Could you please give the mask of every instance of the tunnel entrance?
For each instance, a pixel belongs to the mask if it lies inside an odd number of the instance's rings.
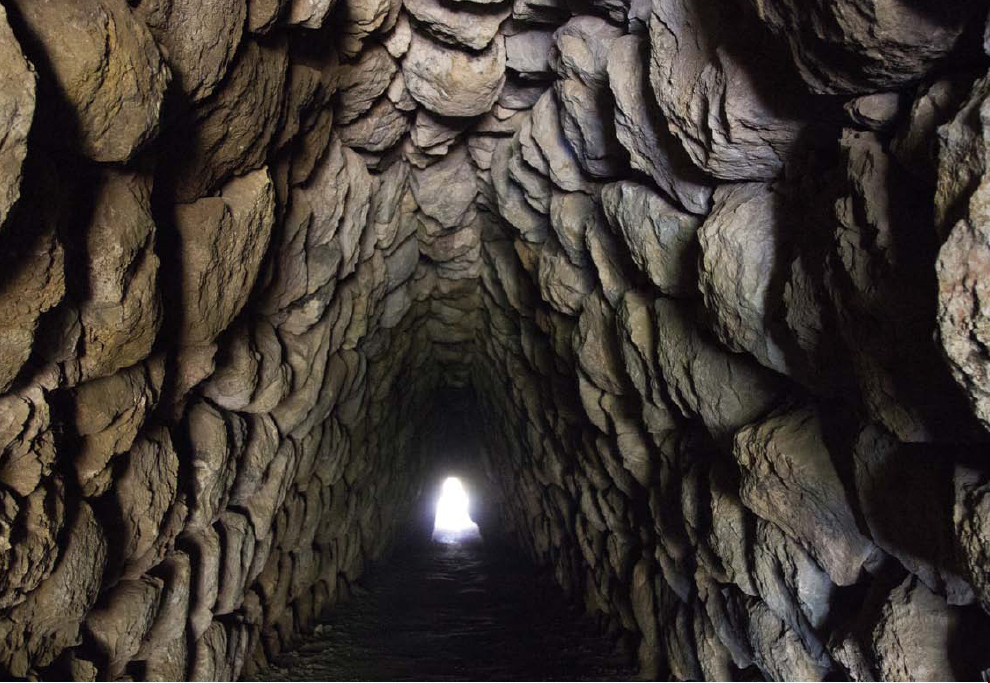
[[[444,480],[436,506],[432,539],[442,543],[457,543],[467,540],[472,540],[480,538],[479,527],[472,519],[469,512],[470,508],[470,499],[461,481],[458,477],[449,476]]]

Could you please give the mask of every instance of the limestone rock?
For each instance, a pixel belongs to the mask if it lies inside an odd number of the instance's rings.
[[[86,626],[98,646],[108,659],[109,674],[115,677],[120,675],[129,661],[138,654],[143,639],[152,627],[158,610],[162,589],[161,581],[150,577],[121,581],[104,599],[104,604],[98,606],[87,617]]]
[[[549,58],[554,41],[554,32],[537,28],[531,28],[505,36],[506,58],[506,68],[526,79],[549,79],[552,75]]]
[[[289,390],[291,371],[283,357],[283,348],[270,321],[258,320],[252,325],[243,324],[232,327],[224,337],[226,343],[220,345],[215,372],[202,387],[204,394],[223,408],[249,413],[262,413],[272,410],[285,396]]]
[[[273,421],[267,416],[259,416],[251,420],[243,459],[238,468],[230,495],[230,504],[246,509],[256,536],[261,541],[269,532],[275,515],[281,505],[290,483],[289,475],[295,462],[291,448],[279,448],[279,434]]]
[[[155,574],[163,582],[158,608],[154,621],[139,650],[136,658],[142,660],[156,659],[174,641],[185,636],[190,596],[190,585],[191,567],[189,557],[185,552],[175,552],[155,568]],[[185,665],[183,660],[178,666]]]
[[[938,338],[956,382],[963,388],[976,416],[985,428],[990,428],[990,393],[986,389],[990,376],[990,357],[986,354],[987,312],[981,303],[987,298],[987,279],[982,275],[990,269],[990,235],[987,231],[987,194],[990,190],[985,171],[972,164],[959,164],[959,160],[943,152],[940,168],[940,193],[945,193],[949,182],[958,182],[962,173],[969,176],[965,185],[958,183],[961,198],[958,204],[959,217],[939,252],[936,267],[938,278]],[[974,133],[967,152],[974,155],[973,162],[982,163],[986,129],[981,125]],[[943,129],[943,136],[948,136],[961,127],[958,121]],[[981,112],[986,108],[987,99],[980,99],[978,105]]]
[[[623,33],[620,29],[597,17],[579,16],[570,20],[554,33],[554,44],[549,57],[550,65],[558,76],[553,85],[557,95],[563,133],[574,152],[581,167],[594,177],[613,177],[623,168],[622,152],[615,135],[614,122],[611,116],[612,105],[606,70],[606,64],[610,45]]]
[[[743,426],[764,414],[772,407],[780,392],[780,385],[776,378],[760,366],[746,357],[731,353],[719,346],[714,339],[707,338],[680,303],[659,297],[655,303],[657,327],[658,365],[669,387],[672,400],[686,416],[698,416],[715,437],[724,439]]]
[[[967,97],[975,75],[963,72],[954,77],[934,80],[919,87],[905,119],[901,121],[891,147],[891,152],[909,172],[926,181],[937,174],[938,158],[943,152],[964,154],[971,149],[967,143],[956,137],[952,142],[957,143],[931,145],[932,136],[937,136],[939,127],[951,120]],[[936,218],[939,230],[944,231],[946,218],[941,215],[942,191],[936,193]],[[952,176],[942,175],[937,180],[947,180]]]
[[[947,3],[936,8],[921,8],[903,0],[871,0],[863,3],[847,0],[800,3],[789,0],[751,0],[763,20],[772,27],[776,34],[787,38],[794,59],[805,81],[816,93],[864,93],[900,87],[917,80],[938,66],[957,46],[968,22],[984,18],[977,8],[967,3]]]
[[[775,679],[797,679],[815,681],[824,680],[828,670],[818,664],[805,648],[796,633],[791,629],[763,603],[753,602],[749,605],[746,625],[748,637],[753,646],[754,661],[767,677]]]
[[[769,37],[761,35],[760,27],[739,8],[718,6],[686,0],[654,0],[650,26],[650,80],[660,108],[672,133],[678,138],[694,163],[709,174],[724,180],[770,180],[777,176],[806,125],[796,115],[797,105],[791,101],[801,88],[779,64],[780,60]]]
[[[872,649],[878,664],[878,672],[883,679],[899,679],[916,681],[951,678],[955,676],[949,653],[951,649],[950,640],[959,624],[959,618],[940,597],[932,593],[915,577],[909,576],[891,592],[883,606],[879,620],[872,632]]]
[[[6,391],[21,370],[31,353],[40,317],[59,303],[65,295],[64,249],[56,234],[59,208],[57,202],[42,203],[42,197],[33,195],[22,199],[14,221],[4,233],[5,248],[0,258],[5,276],[5,285],[0,291],[0,391]]]
[[[454,49],[447,48],[414,30],[409,50],[403,59],[402,68],[407,88],[414,99],[428,109],[443,116],[475,116],[487,112],[495,102],[505,81],[505,48],[503,39],[495,39],[483,50],[477,53],[469,53]]]
[[[113,474],[111,466],[112,460],[130,450],[148,414],[156,406],[163,380],[164,363],[159,359],[146,364],[139,364],[113,375],[81,384],[75,388],[75,425],[81,439],[79,451],[74,460],[77,479],[84,495],[89,496],[100,495],[111,486]]]
[[[512,178],[510,168],[516,153],[513,140],[506,139],[497,143],[491,159],[491,177],[495,192],[495,198],[499,212],[503,219],[516,228],[525,239],[541,242],[547,234],[548,224],[547,218],[527,201],[522,187]]]
[[[536,24],[557,24],[569,15],[566,5],[562,0],[513,0],[513,18],[518,21]]]
[[[445,228],[454,228],[462,225],[466,215],[473,205],[477,190],[474,172],[468,154],[462,145],[439,161],[423,169],[414,169],[410,175],[410,186],[421,210],[428,216],[438,221]]]
[[[0,183],[0,231],[8,214],[19,198],[23,164],[27,153],[27,140],[33,119],[36,97],[36,77],[32,66],[25,57],[8,24],[6,11],[0,7],[0,63],[5,65],[3,78],[0,82],[0,134]]]
[[[886,153],[879,136],[871,133],[845,132],[840,145],[847,161],[847,194],[835,203],[837,268],[828,285],[839,319],[839,330],[851,352],[853,370],[871,417],[905,441],[931,440],[933,431],[960,412],[961,406],[943,408],[928,401],[927,393],[934,390],[956,405],[955,389],[941,368],[941,354],[929,344],[935,290],[930,275],[937,248],[923,218],[925,210],[919,201],[922,190]],[[907,363],[918,363],[917,375],[901,378],[898,368]]]
[[[159,260],[154,250],[156,228],[151,209],[151,181],[145,176],[108,170],[100,177],[93,214],[86,232],[86,248],[90,258],[87,275],[88,295],[79,312],[82,329],[80,363],[82,380],[102,377],[143,360],[150,352],[161,324],[161,305],[157,285]]]
[[[404,0],[404,6],[409,13],[428,34],[437,40],[459,47],[465,47],[474,50],[482,50],[488,46],[495,37],[501,24],[511,14],[511,6],[505,3],[497,4],[472,5],[454,0]]]
[[[951,604],[965,604],[972,601],[973,593],[957,563],[952,518],[953,502],[961,518],[967,514],[953,495],[953,465],[947,459],[931,459],[925,454],[900,445],[892,435],[874,424],[863,428],[857,437],[854,450],[856,485],[860,506],[871,537],[878,547],[897,559],[933,591],[945,596]]]
[[[384,0],[358,0],[346,3],[346,12],[341,13],[342,20],[339,25],[334,28],[338,30],[337,39],[338,48],[343,56],[356,56],[361,51],[365,39],[387,22],[394,6],[397,13],[400,3]],[[396,17],[392,17],[393,23]]]
[[[307,28],[320,28],[336,4],[337,0],[289,0],[288,11],[285,21],[289,24],[301,26]]]
[[[342,143],[352,147],[357,147],[373,152],[381,152],[394,146],[409,128],[408,118],[386,97],[382,97],[372,108],[355,121],[347,125],[339,126],[337,132]]]
[[[959,467],[955,473],[954,480],[955,499],[953,509],[954,528],[957,541],[957,552],[978,600],[985,611],[990,607],[990,574],[986,560],[990,553],[990,533],[988,533],[987,510],[990,505],[990,489],[980,473],[970,468]]]
[[[35,64],[44,64],[42,80],[51,90],[53,123],[69,133],[54,142],[100,162],[126,162],[142,147],[156,137],[159,129],[159,114],[170,75],[152,35],[133,13],[125,0],[65,0],[42,2],[18,0],[12,4],[25,28],[28,55]]]
[[[188,437],[192,450],[192,496],[187,527],[193,531],[212,526],[226,506],[236,474],[236,464],[243,450],[246,436],[246,427],[242,418],[233,413],[222,413],[203,401],[190,407],[187,418]]]
[[[695,295],[696,290],[696,265],[698,254],[697,230],[700,224],[698,219],[675,208],[645,185],[627,181],[606,185],[602,191],[602,207],[609,222],[624,238],[634,262],[663,294],[671,297]]]
[[[145,22],[158,43],[163,49],[175,83],[192,103],[208,98],[222,81],[239,45],[248,9],[243,0],[150,0],[137,5],[136,12]]]
[[[851,100],[843,107],[856,124],[872,130],[882,130],[888,128],[894,124],[901,108],[902,102],[901,96],[895,92],[886,92],[866,95]]]
[[[588,298],[584,305],[578,326],[575,331],[575,346],[580,367],[596,386],[612,394],[620,395],[625,392],[624,373],[617,338],[612,324],[614,313],[599,293]]]
[[[214,613],[218,615],[227,614],[239,607],[243,598],[248,573],[255,548],[255,539],[250,523],[246,517],[235,512],[225,511],[220,517],[219,523],[222,546],[222,564],[220,574],[220,583]]]
[[[398,18],[395,26],[389,34],[382,41],[382,43],[393,58],[399,59],[405,54],[409,47],[412,35],[411,25],[407,13],[401,13]]]
[[[3,539],[0,565],[3,569],[3,576],[0,582],[0,604],[8,608],[23,602],[53,570],[58,554],[56,542],[65,522],[64,484],[56,477],[46,479],[33,491],[19,499],[12,492],[4,491],[0,500],[0,530]]]
[[[273,27],[283,12],[289,0],[247,0],[247,28],[251,33],[258,34],[268,33]]]
[[[63,650],[79,643],[81,623],[96,600],[100,589],[107,556],[107,539],[90,506],[82,501],[67,532],[59,558],[52,572],[25,601],[7,612],[0,624],[0,661],[13,676],[25,676],[31,668],[48,666]]]
[[[276,276],[267,288],[263,310],[282,326],[288,326],[298,334],[319,321],[327,306],[337,280],[353,272],[359,255],[358,248],[366,227],[370,202],[371,182],[364,164],[353,151],[341,146],[339,139],[335,136],[326,155],[305,186],[294,189],[290,211],[285,217],[280,243],[277,248]]]
[[[772,187],[756,183],[721,186],[714,194],[714,208],[697,233],[700,246],[699,285],[707,307],[715,321],[715,330],[720,340],[734,351],[751,353],[762,365],[786,374],[788,369],[784,353],[774,338],[773,322],[776,311],[771,287],[784,251],[783,201]]]
[[[742,472],[741,497],[746,506],[762,518],[773,523],[798,542],[818,561],[836,584],[845,586],[853,583],[874,550],[873,544],[860,534],[844,489],[827,448],[822,440],[822,427],[814,408],[799,408],[775,413],[763,421],[740,430],[735,437],[734,454]]]
[[[247,301],[267,247],[274,218],[274,190],[266,168],[233,180],[223,187],[221,196],[205,198],[193,204],[177,206],[176,226],[180,235],[182,266],[182,306],[184,313],[182,340],[186,346],[209,344],[227,327]]]
[[[669,130],[652,94],[647,68],[648,60],[648,42],[640,36],[626,35],[613,40],[608,53],[606,67],[609,86],[615,102],[615,132],[618,140],[628,153],[632,167],[650,175],[662,191],[675,200],[687,211],[697,214],[707,214],[712,190],[707,179],[693,164],[679,141]]]
[[[583,268],[573,265],[559,245],[555,248],[548,244],[540,251],[539,280],[542,297],[555,308],[564,313],[575,316],[580,315],[586,299],[592,291],[596,283],[595,275],[588,267]]]
[[[51,408],[45,391],[38,385],[31,385],[23,389],[0,397],[0,444],[0,483],[21,496],[29,496],[42,481],[50,476],[55,459],[55,445],[51,419]]]
[[[177,175],[176,199],[181,202],[192,202],[215,190],[232,176],[246,174],[263,166],[270,146],[275,139],[282,110],[284,89],[287,73],[287,47],[285,41],[261,42],[248,38],[244,42],[221,87],[208,99],[195,108],[171,136],[174,146],[173,157]]]
[[[591,192],[591,182],[584,174],[576,156],[565,136],[562,128],[560,110],[555,91],[549,88],[540,98],[533,109],[531,133],[534,153],[527,157],[524,150],[524,157],[539,171],[546,167],[546,172],[555,185],[566,191],[573,192],[580,191]]]
[[[114,492],[122,517],[122,533],[118,541],[117,551],[124,560],[130,564],[140,563],[155,547],[166,526],[168,513],[176,499],[178,488],[179,460],[175,450],[169,430],[165,428],[155,428],[148,431],[136,440],[126,457],[123,473],[115,483]]]
[[[372,107],[375,101],[385,92],[398,68],[386,49],[377,45],[373,45],[362,51],[357,60],[341,66],[336,99],[335,116],[338,124],[349,124]]]
[[[469,125],[468,119],[440,117],[422,108],[417,108],[414,127],[411,132],[411,139],[419,149],[440,155],[448,153],[451,145],[464,131]]]
[[[932,91],[928,99],[928,107],[937,110],[924,118],[946,117],[943,108],[954,111],[944,123],[937,120],[928,122],[927,127],[937,126],[938,140],[938,155],[935,203],[935,222],[940,234],[944,237],[969,211],[970,198],[981,184],[985,171],[985,157],[987,148],[985,118],[984,113],[990,93],[990,75],[985,75],[974,82],[967,96],[957,103],[952,95],[945,92]]]
[[[207,631],[212,621],[213,609],[217,599],[220,563],[220,543],[217,531],[210,527],[199,531],[187,534],[185,538],[191,548],[191,587],[192,591],[188,614],[190,631],[197,640]]]

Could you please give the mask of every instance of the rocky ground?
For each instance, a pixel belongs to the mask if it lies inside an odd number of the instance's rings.
[[[404,554],[387,565],[373,569],[354,591],[354,595],[335,609],[331,618],[318,625],[313,636],[303,639],[296,649],[274,660],[271,667],[255,674],[257,680],[295,681],[372,680],[487,680],[627,680],[636,673],[630,666],[634,652],[598,633],[598,624],[563,599],[558,587],[521,558],[485,548],[480,540],[430,544]]]

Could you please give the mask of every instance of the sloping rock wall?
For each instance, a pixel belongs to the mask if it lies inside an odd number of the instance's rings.
[[[637,641],[643,675],[681,678],[985,678],[990,621],[990,470],[983,453],[990,427],[990,361],[986,305],[990,276],[990,216],[985,215],[990,88],[983,2],[916,3],[905,0],[404,0],[0,0],[0,672],[19,677],[231,679],[262,665],[329,609],[368,563],[382,557],[429,491],[435,398],[452,387],[476,398],[475,420],[488,523],[511,536],[571,594]]]

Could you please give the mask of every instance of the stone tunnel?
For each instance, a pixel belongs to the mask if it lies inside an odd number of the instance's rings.
[[[485,552],[525,579],[622,666],[609,675],[667,680],[987,680],[990,668],[990,238],[990,2],[968,0],[0,0],[0,678],[92,680],[227,680],[305,674],[278,663],[309,650],[382,594],[376,575],[429,561],[435,496],[445,476],[461,477]],[[518,662],[569,661],[551,626],[527,630]],[[580,677],[578,669],[519,669],[499,676]],[[544,602],[518,600],[516,623],[543,618]]]

